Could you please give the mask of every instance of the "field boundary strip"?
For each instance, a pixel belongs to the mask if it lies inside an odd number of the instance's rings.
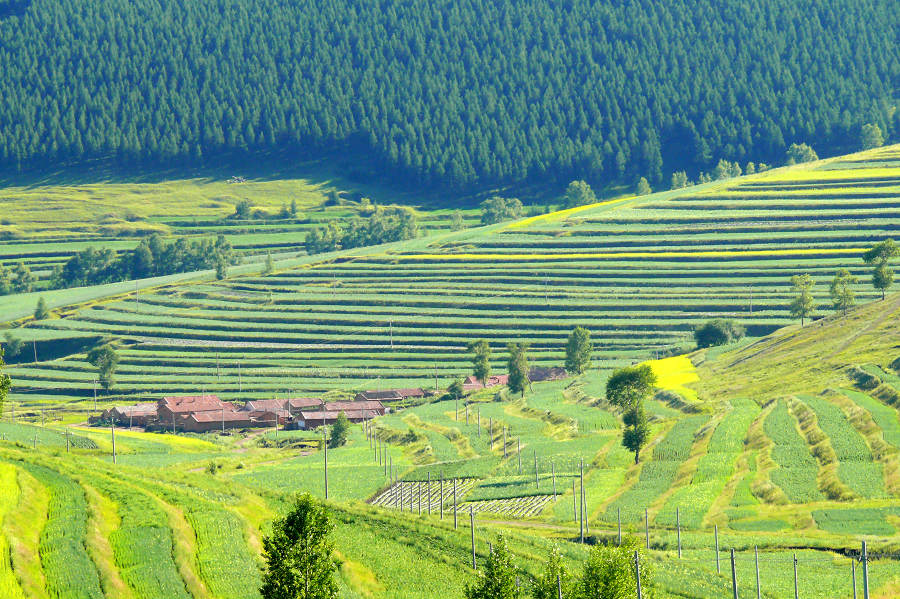
[[[484,260],[518,260],[523,261],[546,260],[601,259],[632,258],[650,258],[654,257],[683,258],[699,257],[706,258],[724,258],[738,256],[770,256],[815,255],[821,254],[830,255],[861,254],[866,250],[862,248],[848,248],[816,249],[797,248],[797,249],[699,251],[693,252],[685,251],[663,252],[614,252],[529,254],[499,253],[481,254],[477,253],[439,254],[433,253],[411,254],[398,254],[391,257],[400,260],[455,260],[460,261],[469,260],[473,261]]]

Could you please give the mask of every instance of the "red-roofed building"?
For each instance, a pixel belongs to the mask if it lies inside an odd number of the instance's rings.
[[[251,418],[251,414],[247,412],[235,411],[220,411],[218,413],[211,411],[190,413],[182,419],[178,426],[183,430],[189,432],[199,432],[220,431],[224,429],[249,428],[259,426],[257,422]]]
[[[299,428],[306,430],[314,429],[323,425],[333,425],[336,421],[340,413],[343,412],[350,422],[357,423],[372,419],[376,414],[369,410],[353,410],[323,411],[320,410],[316,411],[301,411],[295,418]]]

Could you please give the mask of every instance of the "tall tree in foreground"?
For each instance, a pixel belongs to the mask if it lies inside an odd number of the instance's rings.
[[[263,538],[263,550],[267,568],[260,591],[263,599],[334,599],[338,597],[338,588],[335,579],[337,564],[333,556],[333,543],[329,537],[334,528],[326,508],[317,502],[307,493],[296,498],[288,514],[283,518],[274,520],[272,534]]]
[[[491,372],[491,365],[490,361],[491,355],[491,349],[487,340],[482,339],[468,344],[468,350],[474,353],[472,358],[473,366],[473,376],[485,386]]]
[[[93,349],[87,354],[87,361],[98,369],[99,380],[103,388],[108,392],[114,387],[114,377],[119,358],[114,348],[109,344],[104,345]]]
[[[510,343],[508,346],[509,355],[508,362],[508,370],[509,378],[508,385],[511,392],[516,393],[520,393],[524,398],[524,393],[529,384],[529,373],[530,369],[526,352],[529,346],[524,343]]]
[[[855,294],[852,287],[859,280],[846,269],[840,269],[835,275],[830,285],[830,293],[835,310],[840,310],[845,316],[847,312],[855,303]]]
[[[580,599],[597,598],[623,599],[635,597],[637,588],[634,554],[635,550],[642,554],[637,544],[632,538],[625,538],[620,546],[611,546],[597,545],[593,547],[585,564],[583,573],[579,582],[576,596]],[[640,559],[642,595],[645,599],[651,597],[651,588],[652,568],[649,560]]]
[[[583,327],[578,326],[573,330],[568,339],[566,349],[565,367],[568,372],[572,374],[582,374],[591,367],[591,356],[593,352],[593,345],[591,341],[590,331]]]
[[[645,364],[637,366],[623,368],[615,370],[607,382],[606,391],[606,400],[624,411],[623,421],[625,425],[622,442],[623,446],[633,452],[635,456],[635,463],[639,462],[640,451],[650,438],[650,432],[647,417],[643,407],[643,401],[652,391],[657,379],[650,366]]]
[[[794,297],[789,306],[791,316],[801,319],[801,327],[805,324],[805,319],[813,314],[815,309],[814,302],[811,290],[815,283],[807,273],[802,275],[794,275],[791,279]]]
[[[512,562],[512,556],[505,539],[501,533],[497,538],[487,559],[482,569],[478,572],[476,581],[471,586],[467,584],[465,588],[465,599],[515,599],[521,596],[516,583],[516,570]]]
[[[889,261],[900,255],[900,249],[891,238],[877,244],[863,255],[864,262],[868,265],[874,265],[874,268],[872,281],[875,288],[881,291],[882,299],[885,299],[886,291],[893,285],[893,271],[889,266]]]
[[[533,599],[557,599],[561,590],[564,597],[570,597],[571,577],[562,561],[558,545],[554,544],[551,548],[548,560],[543,570],[535,580],[532,589],[532,595]]]

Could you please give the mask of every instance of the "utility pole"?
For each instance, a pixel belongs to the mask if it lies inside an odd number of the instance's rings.
[[[642,593],[640,577],[639,554],[637,550],[634,550],[634,559],[635,569],[637,598],[642,599]]]
[[[734,599],[739,599],[738,592],[737,582],[736,577],[736,569],[734,549],[732,548],[730,551],[730,556],[732,576],[732,583],[733,595]],[[795,561],[795,574],[796,572],[796,559]]]
[[[392,319],[391,319],[389,324],[390,328],[390,345],[392,351],[394,347],[393,340],[393,336]]]
[[[113,464],[117,464],[117,458],[115,438],[115,429],[114,425],[111,425],[111,432],[112,454],[112,458]]]
[[[96,403],[97,401],[97,378],[93,378],[93,407],[95,413],[97,409]]]
[[[864,599],[869,599],[868,576],[868,565],[867,546],[866,541],[862,541],[862,550],[861,555],[862,567],[863,589],[863,595]]]
[[[242,392],[242,387],[241,366],[241,362],[238,362],[238,372],[239,388],[239,392]]]
[[[325,499],[328,500],[328,488],[327,457],[327,426],[323,424],[323,438],[324,458],[324,481]],[[323,413],[323,422],[324,424],[324,411]]]
[[[36,348],[36,340],[33,340],[33,348],[34,362],[36,363],[38,362]]]

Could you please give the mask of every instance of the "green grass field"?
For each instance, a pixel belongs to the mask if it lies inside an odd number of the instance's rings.
[[[656,574],[647,584],[661,597],[721,598],[731,592],[729,549],[734,549],[742,597],[755,590],[754,547],[759,549],[763,597],[793,598],[793,555],[797,555],[800,596],[833,599],[850,597],[850,560],[865,538],[874,557],[869,566],[872,597],[893,597],[900,589],[897,533],[900,522],[900,425],[896,397],[900,294],[879,302],[866,281],[857,288],[860,305],[844,317],[827,308],[827,280],[842,266],[869,280],[860,252],[894,232],[900,151],[895,147],[683,190],[620,200],[462,232],[440,231],[413,241],[324,255],[283,258],[271,276],[245,264],[224,281],[196,273],[140,285],[137,299],[132,284],[50,293],[54,317],[38,323],[25,317],[35,296],[0,299],[25,348],[7,369],[15,385],[0,426],[0,595],[14,597],[259,597],[261,537],[294,491],[324,497],[324,454],[316,449],[317,433],[274,431],[177,436],[120,430],[114,464],[109,430],[82,425],[86,417],[109,404],[179,393],[214,392],[233,400],[327,393],[336,397],[361,389],[445,385],[471,371],[465,342],[486,337],[495,348],[494,371],[505,372],[505,342],[526,340],[534,365],[560,365],[566,336],[575,324],[589,327],[596,345],[593,368],[583,376],[533,385],[521,398],[490,388],[458,402],[433,400],[376,418],[375,429],[391,465],[380,464],[361,426],[354,426],[346,446],[328,452],[328,501],[336,518],[342,598],[460,596],[470,573],[469,509],[477,513],[476,550],[482,561],[497,531],[507,532],[525,586],[553,541],[561,544],[567,565],[578,569],[587,551],[577,543],[581,463],[588,541],[614,542],[619,528],[643,542],[647,531]],[[637,463],[621,445],[621,415],[602,400],[611,368],[648,360],[659,376],[659,387],[681,395],[682,403],[647,400],[652,434]],[[689,347],[692,327],[710,317],[736,318],[748,327],[750,340],[658,361],[656,355]],[[114,340],[121,358],[114,391],[93,405],[95,371],[79,341]],[[801,328],[787,314],[790,275],[813,274],[822,318]],[[857,365],[881,384],[859,390],[851,373]],[[453,527],[452,480],[457,482],[460,528]],[[719,532],[721,574],[716,571],[715,531]]]

